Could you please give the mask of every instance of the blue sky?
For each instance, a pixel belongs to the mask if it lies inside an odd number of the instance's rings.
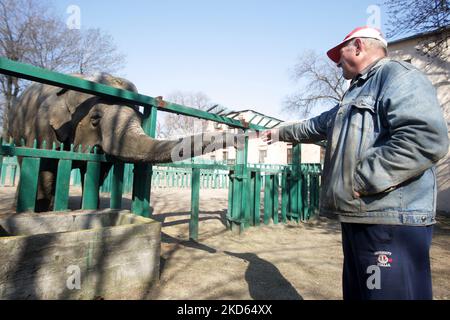
[[[296,59],[303,51],[311,49],[325,55],[326,51],[344,38],[353,28],[366,24],[370,14],[366,12],[370,5],[377,5],[376,1],[357,0],[349,1],[254,0],[228,1],[210,0],[176,0],[154,1],[132,0],[124,1],[88,0],[54,0],[58,13],[68,18],[67,6],[78,5],[81,11],[81,28],[99,28],[112,35],[121,52],[127,55],[126,67],[119,73],[135,83],[141,93],[152,96],[166,96],[175,90],[201,92],[209,96],[212,101],[233,110],[253,109],[284,120],[292,120],[293,114],[281,113],[282,103],[287,95],[299,88],[291,79],[290,70],[295,65]],[[382,11],[381,24],[385,21]]]

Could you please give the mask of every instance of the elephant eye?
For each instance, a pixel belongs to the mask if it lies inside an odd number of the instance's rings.
[[[96,112],[92,114],[90,119],[93,126],[97,126],[98,125],[100,121],[102,116],[101,114]]]

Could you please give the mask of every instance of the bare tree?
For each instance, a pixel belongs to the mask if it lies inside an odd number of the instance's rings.
[[[52,7],[48,1],[28,0],[0,0],[0,55],[9,59],[26,63],[58,72],[74,73],[115,72],[123,67],[124,61],[124,56],[118,52],[111,37],[97,29],[77,30],[69,29],[62,18],[57,15],[52,11]],[[0,93],[3,97],[3,101],[0,105],[0,113],[3,112],[3,131],[6,132],[8,123],[7,116],[15,98],[19,95],[26,82],[13,77],[0,75]]]
[[[158,125],[158,136],[163,137],[183,136],[198,133],[204,131],[208,121],[186,116],[168,113],[164,115],[163,125],[161,125],[161,121]],[[164,98],[164,100],[170,102],[194,108],[202,110],[211,110],[211,108],[218,105],[213,104],[208,96],[201,92],[189,92],[175,91]]]
[[[322,106],[331,107],[338,103],[343,96],[348,86],[339,68],[325,57],[320,56],[313,51],[307,51],[300,56],[293,70],[292,75],[293,80],[301,84],[302,86],[299,92],[289,95],[285,100],[283,110],[296,112],[302,117],[307,118],[310,114],[312,109],[319,104]]]
[[[388,22],[389,27],[387,33],[388,38],[393,38],[401,35],[410,34],[415,34],[432,32],[437,36],[433,37],[428,37],[420,43],[422,53],[431,57],[442,57],[446,54],[446,50],[448,46],[448,40],[450,32],[448,32],[450,25],[450,0],[385,0],[384,3],[389,17]]]
[[[114,43],[112,36],[103,32],[99,29],[88,29],[85,31],[78,32],[78,36],[77,47],[73,54],[73,67],[74,71],[83,74],[91,74],[97,72],[106,72],[113,73],[123,69],[125,61],[125,55],[119,53],[117,47]]]

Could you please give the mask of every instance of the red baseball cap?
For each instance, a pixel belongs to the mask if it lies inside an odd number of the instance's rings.
[[[387,47],[387,42],[383,36],[380,30],[376,28],[365,26],[359,27],[355,29],[345,37],[343,41],[333,48],[328,51],[327,54],[330,59],[336,63],[339,63],[340,57],[340,50],[344,45],[348,41],[355,38],[371,38],[376,39],[380,41]]]

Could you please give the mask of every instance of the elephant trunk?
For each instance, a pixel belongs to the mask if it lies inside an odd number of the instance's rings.
[[[166,140],[154,139],[146,135],[141,126],[133,126],[122,132],[119,139],[113,138],[103,137],[104,144],[103,148],[105,152],[127,162],[169,163],[183,160],[225,148],[231,147],[242,148],[244,144],[244,135],[226,132],[218,133],[205,133],[189,136],[174,140]]]

